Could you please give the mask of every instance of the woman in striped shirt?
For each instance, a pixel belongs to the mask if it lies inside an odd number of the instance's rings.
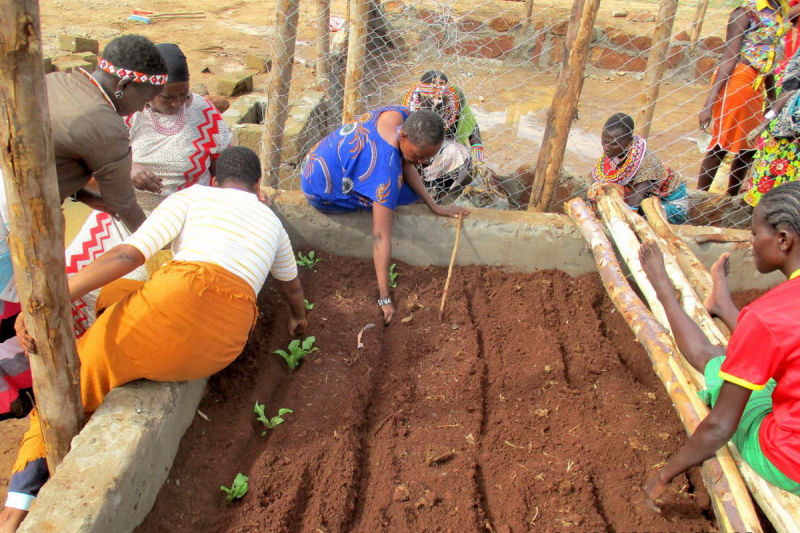
[[[290,308],[288,327],[290,335],[303,334],[307,326],[303,294],[290,241],[277,216],[259,199],[261,170],[257,155],[245,147],[229,147],[220,155],[211,187],[199,185],[178,192],[165,199],[131,237],[94,261],[69,280],[70,295],[73,299],[103,286],[98,302],[99,318],[77,342],[81,366],[81,396],[86,414],[94,412],[111,389],[141,378],[159,381],[182,381],[206,377],[223,369],[240,354],[259,315],[255,300],[269,273],[277,279]],[[40,425],[34,409],[14,467],[3,519],[13,513],[20,521],[48,476]],[[122,289],[114,283],[171,241],[175,258],[153,274],[148,282],[136,284],[133,291],[128,279]],[[22,346],[30,351],[36,350],[23,322],[18,320],[18,333]],[[115,300],[110,293],[122,296]]]

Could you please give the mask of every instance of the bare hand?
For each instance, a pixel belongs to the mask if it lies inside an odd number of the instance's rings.
[[[20,344],[26,353],[36,353],[36,348],[34,340],[27,330],[22,313],[20,313],[15,322],[15,330]]]
[[[384,325],[387,326],[390,324],[392,319],[396,312],[395,306],[391,303],[380,306],[380,307],[384,317]]]
[[[704,109],[700,112],[699,117],[699,125],[701,130],[706,131],[707,127],[710,125],[712,117],[712,110],[708,107],[704,107]]]
[[[661,510],[658,504],[658,498],[663,494],[667,487],[667,483],[661,481],[660,472],[647,481],[643,488],[643,492],[642,499],[644,504],[651,510],[660,514]]]
[[[132,166],[131,179],[133,184],[136,189],[157,193],[162,193],[162,182],[161,178],[157,176],[149,169],[143,165],[134,163]]]
[[[754,144],[757,138],[765,129],[767,124],[761,124],[756,128],[752,130],[747,134],[746,139],[748,146],[752,147]]]
[[[308,326],[308,322],[305,318],[299,319],[292,317],[290,317],[288,324],[288,329],[290,337],[301,336],[305,336],[306,330]]]
[[[442,216],[456,218],[469,215],[470,210],[466,208],[458,206],[444,206],[436,205],[433,213],[438,216]]]

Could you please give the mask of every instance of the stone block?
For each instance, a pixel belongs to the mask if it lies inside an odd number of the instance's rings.
[[[59,35],[57,38],[57,48],[73,53],[88,52],[99,54],[99,44],[98,40],[70,35]]]
[[[291,103],[289,114],[284,129],[283,145],[281,151],[281,162],[296,165],[314,144],[327,133],[327,120],[324,105],[324,93],[320,91],[305,91],[300,99]]]
[[[445,53],[455,54],[464,56],[490,58],[500,58],[508,54],[514,47],[515,42],[513,37],[509,35],[502,35],[498,36],[486,36],[481,38],[462,41],[452,46],[445,49]]]
[[[464,32],[475,32],[481,30],[484,26],[483,22],[473,19],[467,18],[463,18],[459,20],[458,25],[459,29]]]
[[[43,63],[44,73],[47,74],[53,72],[54,72],[54,68],[52,58],[48,57],[44,57],[43,59]]]
[[[550,31],[553,35],[562,36],[566,36],[568,30],[569,22],[567,19],[558,23],[552,27]]]
[[[218,79],[217,88],[217,93],[224,96],[236,96],[251,92],[253,89],[253,75],[241,72],[234,73],[229,73],[224,75]]]
[[[647,12],[638,12],[628,13],[627,20],[631,22],[643,23],[647,23],[655,21],[655,15]]]
[[[556,64],[561,63],[564,59],[565,55],[564,45],[565,41],[563,37],[553,37],[551,41],[548,55],[550,64]]]
[[[449,25],[453,23],[453,20],[446,14],[422,8],[417,8],[417,18],[429,24]]]
[[[244,61],[244,65],[246,69],[256,69],[259,73],[264,72],[269,72],[271,69],[272,60],[270,56],[257,54],[246,54]]]
[[[689,34],[685,31],[681,31],[681,32],[674,36],[674,40],[679,41],[684,41],[689,42],[690,38]]]
[[[678,67],[684,60],[686,56],[685,50],[684,46],[679,45],[677,46],[673,46],[669,49],[666,61],[667,61],[667,69],[673,69]]]
[[[530,58],[534,65],[541,66],[541,61],[546,55],[544,54],[545,34],[541,33],[535,38],[534,44],[531,50],[530,54]]]
[[[232,144],[238,146],[242,146],[252,149],[256,154],[260,154],[260,146],[263,128],[263,125],[259,124],[254,124],[244,123],[235,125],[231,128],[232,136]]]
[[[716,69],[718,65],[718,60],[714,58],[708,57],[707,56],[698,58],[695,64],[695,73],[697,78],[709,80],[713,73]]]
[[[403,1],[395,0],[391,0],[383,3],[382,5],[384,12],[391,13],[401,12],[405,8],[405,4]]]
[[[92,65],[92,71],[96,68],[98,62],[97,59],[97,54],[88,52],[80,53],[73,55],[84,60]]]
[[[191,87],[191,92],[192,92],[201,96],[205,96],[209,94],[209,92],[205,84],[200,82],[195,84]]]
[[[520,20],[513,18],[500,16],[502,17],[495,17],[489,21],[489,27],[494,30],[500,32],[507,32],[512,30],[520,26]]]
[[[96,65],[77,55],[67,55],[54,59],[52,62],[53,69],[58,72],[70,72],[79,68],[81,68],[90,72],[94,69]]]
[[[722,53],[724,49],[726,43],[724,39],[720,37],[716,36],[711,36],[702,40],[703,46],[711,53]]]
[[[632,35],[617,31],[609,32],[609,42],[620,47],[640,52],[647,52],[652,46],[652,38],[648,36]]]
[[[240,110],[241,116],[241,123],[259,123],[263,122],[265,115],[268,98],[262,94],[248,94],[237,99],[233,102],[232,107]]]
[[[619,52],[605,48],[595,48],[591,53],[591,61],[592,65],[598,68],[617,71],[642,72],[645,70],[647,61],[645,57],[639,55],[635,56]]]

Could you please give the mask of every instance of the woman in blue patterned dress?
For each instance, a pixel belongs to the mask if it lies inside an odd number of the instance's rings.
[[[457,217],[470,213],[462,207],[437,205],[424,186],[415,166],[427,161],[438,152],[444,137],[444,123],[438,114],[429,110],[422,110],[411,113],[403,106],[386,106],[364,114],[325,137],[304,158],[301,170],[301,186],[307,200],[314,208],[327,213],[341,213],[370,208],[373,218],[373,256],[379,291],[378,303],[383,313],[385,324],[389,324],[395,312],[389,290],[389,268],[391,261],[391,237],[395,207],[422,200],[435,215]]]

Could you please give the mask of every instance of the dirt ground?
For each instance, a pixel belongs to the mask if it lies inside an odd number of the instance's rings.
[[[596,273],[573,278],[555,270],[518,276],[472,266],[455,269],[445,321],[436,318],[445,269],[399,266],[399,322],[388,328],[378,326],[364,333],[364,350],[355,349],[358,329],[379,319],[372,301],[372,263],[326,256],[316,272],[304,271],[301,276],[308,299],[317,305],[310,314],[310,329],[320,349],[292,374],[273,350],[287,346],[284,306],[272,285],[262,293],[260,323],[242,357],[211,381],[200,409],[210,420],[197,417],[185,436],[172,471],[140,533],[171,531],[243,532],[248,531],[715,531],[708,496],[696,469],[672,482],[662,517],[634,505],[638,487],[685,439],[685,433],[643,349],[610,303]],[[265,403],[268,414],[285,407],[293,409],[286,422],[262,437],[251,409],[255,402]],[[250,491],[240,502],[228,504],[218,486],[229,483],[238,471],[250,476]]]

